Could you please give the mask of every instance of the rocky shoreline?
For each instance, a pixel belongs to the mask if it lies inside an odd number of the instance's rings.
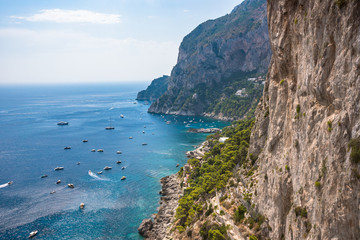
[[[168,237],[171,233],[171,226],[174,220],[176,209],[178,205],[178,202],[182,194],[182,189],[180,185],[182,180],[177,174],[175,174],[161,178],[162,190],[158,193],[161,194],[160,202],[160,206],[158,210],[158,213],[153,215],[151,219],[144,219],[138,229],[139,234],[143,236],[146,239],[162,240],[163,239],[171,239]]]

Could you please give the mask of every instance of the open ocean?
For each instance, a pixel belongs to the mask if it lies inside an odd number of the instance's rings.
[[[26,239],[31,231],[38,230],[38,235],[32,239],[143,239],[136,231],[142,219],[151,217],[159,205],[160,178],[175,173],[187,160],[184,152],[194,149],[193,145],[197,145],[206,139],[206,134],[187,133],[189,127],[223,127],[229,124],[204,118],[154,115],[147,113],[148,105],[134,100],[138,91],[146,88],[145,83],[136,85],[83,85],[39,86],[0,86],[0,239]],[[104,130],[110,119],[116,130]],[[70,122],[68,126],[57,126],[58,121]],[[103,149],[104,152],[91,152],[91,149]],[[75,188],[71,189],[67,187],[68,182],[74,184]],[[80,211],[79,204],[85,202],[85,208]],[[104,166],[111,166],[112,170],[104,171]],[[71,150],[64,150],[64,146],[71,146]],[[59,166],[65,170],[54,171]],[[8,181],[13,181],[13,185],[6,185]],[[122,176],[126,176],[126,180],[120,181]],[[87,139],[88,143],[83,143],[82,139]],[[60,178],[61,184],[55,184]],[[89,169],[95,174],[88,174]],[[115,154],[119,150],[123,154]],[[101,175],[95,173],[103,171]],[[40,178],[46,174],[47,178]],[[116,164],[119,159],[122,163]],[[176,164],[181,164],[177,169]]]

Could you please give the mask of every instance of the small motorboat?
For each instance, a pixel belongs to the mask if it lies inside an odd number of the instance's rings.
[[[114,130],[115,128],[116,127],[109,126],[104,128],[106,129],[104,130]]]
[[[10,181],[6,184],[10,185],[13,184],[13,181]]]
[[[112,168],[113,167],[106,166],[105,165],[104,170],[111,170]]]
[[[121,180],[125,180],[126,178],[127,177],[123,176],[122,175]]]
[[[33,238],[36,234],[37,236],[38,230],[34,230],[36,231],[33,231],[29,234],[29,238]]]
[[[50,194],[52,194],[56,193],[55,189],[54,191],[50,192]]]
[[[74,185],[73,184],[69,184],[67,185],[68,187],[73,189],[74,187]]]
[[[70,123],[67,122],[61,121],[56,124],[62,126],[64,125],[68,125]]]
[[[143,134],[145,134],[145,131],[142,131]]]
[[[64,167],[57,167],[53,169],[56,170],[54,171],[64,170]]]
[[[59,180],[55,183],[58,184],[62,183],[61,182],[61,180]]]
[[[120,161],[115,162],[118,164],[123,163]]]
[[[176,167],[179,167],[179,164],[176,164]]]
[[[45,174],[46,175],[42,175],[41,178],[45,178],[49,176]]]
[[[142,143],[143,146],[147,145],[147,143]]]
[[[104,152],[104,150],[102,149],[98,149],[97,152]]]
[[[131,137],[130,135],[129,139],[133,139],[132,135]]]
[[[102,174],[102,171],[98,171],[100,172],[97,172],[97,174]]]
[[[72,148],[70,146],[66,146],[65,148],[64,146],[64,150],[68,150]]]
[[[80,205],[80,209],[84,209],[85,205],[86,204],[82,203]]]
[[[77,162],[77,165],[80,165],[80,162]]]
[[[120,117],[123,118],[124,118],[124,115],[121,114]]]
[[[96,149],[91,149],[91,152],[96,152]]]
[[[123,170],[126,168],[123,166],[122,169]]]
[[[146,128],[145,124],[144,127],[145,128]]]
[[[122,152],[120,151],[115,152],[118,154],[122,154]]]
[[[88,142],[89,141],[85,139],[81,141],[83,142],[84,143]]]

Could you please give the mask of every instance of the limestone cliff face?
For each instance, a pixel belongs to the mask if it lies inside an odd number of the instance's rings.
[[[151,83],[147,88],[146,90],[141,90],[143,91],[138,92],[136,100],[149,101],[154,101],[156,100],[165,93],[168,87],[168,82],[170,77],[166,75],[162,76],[162,77],[154,79]]]
[[[209,88],[211,92],[214,88],[219,92],[224,85],[222,82],[235,73],[244,72],[265,73],[269,64],[271,53],[268,37],[266,11],[266,0],[247,0],[237,7],[229,14],[215,20],[210,20],[198,26],[195,30],[185,37],[179,49],[178,62],[172,71],[167,92],[157,101],[151,105],[149,112],[185,115],[201,115],[205,112],[207,107],[215,101],[210,94],[201,99],[200,93],[205,93]]]
[[[327,0],[323,1],[311,0],[268,0],[268,18],[272,57],[263,96],[256,113],[257,121],[252,133],[251,148],[250,153],[259,154],[257,179],[258,183],[253,190],[256,196],[253,200],[258,211],[267,217],[272,230],[269,234],[271,239],[359,239],[360,235],[359,227],[360,215],[359,209],[360,199],[359,163],[350,160],[349,141],[360,136],[360,0]]]

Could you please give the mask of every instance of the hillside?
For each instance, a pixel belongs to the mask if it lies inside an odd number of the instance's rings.
[[[178,61],[171,74],[167,91],[149,107],[149,112],[182,115],[206,115],[219,118],[237,119],[243,116],[256,106],[263,90],[263,86],[247,81],[247,79],[262,76],[266,73],[271,54],[268,37],[265,0],[248,0],[236,7],[230,14],[214,20],[210,20],[200,25],[183,39],[179,50]],[[236,92],[245,87],[249,93],[246,98],[235,96]],[[240,111],[234,111],[234,105],[243,106]]]
[[[136,101],[137,100],[148,101],[152,101],[151,102],[156,100],[165,93],[168,87],[168,82],[170,77],[166,75],[165,75],[161,77],[153,80],[146,90],[140,91],[137,95]]]

